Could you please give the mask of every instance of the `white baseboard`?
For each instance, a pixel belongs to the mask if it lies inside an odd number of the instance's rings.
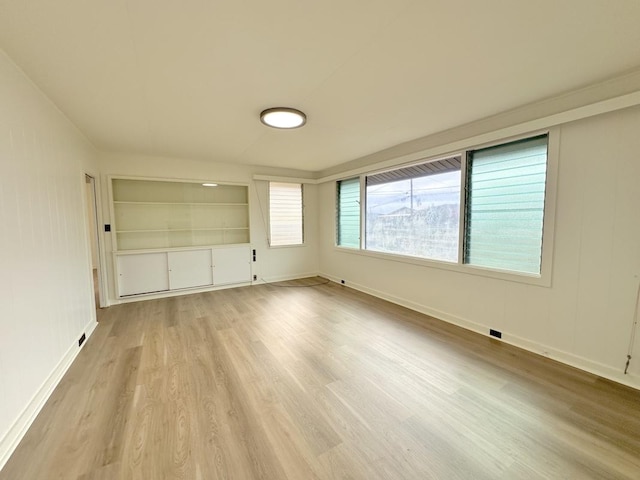
[[[302,273],[293,275],[288,275],[260,278],[258,281],[254,282],[254,285],[265,283],[269,283],[286,281],[295,280],[306,278],[313,277],[320,275],[318,272],[310,272],[306,273]]]
[[[218,285],[194,288],[190,288],[152,293],[133,295],[115,299],[109,299],[107,306],[164,298],[194,294],[226,289],[277,282],[294,280],[317,276],[318,272],[310,272],[292,275],[288,275],[260,278],[254,281],[242,283]]]
[[[583,357],[560,350],[520,337],[513,335],[502,336],[504,342],[532,352],[552,359],[565,364],[624,385],[640,390],[640,379],[637,375],[629,374],[625,375],[622,368],[616,369],[607,365],[596,362]]]
[[[188,295],[233,288],[248,286],[252,285],[251,281],[250,282],[239,283],[207,286],[163,291],[161,292],[137,294],[116,299],[109,301],[109,306],[135,302],[180,296]]]
[[[34,395],[31,400],[2,439],[0,439],[0,471],[9,459],[49,398],[81,350],[86,344],[86,339],[81,348],[79,348],[76,340],[66,352],[48,377]],[[77,336],[79,339],[84,332],[87,339],[91,336],[98,324],[92,319]]]
[[[615,382],[640,390],[640,377],[636,375],[624,374],[623,369],[618,369],[560,350],[520,337],[503,332],[502,341],[506,343],[546,357]],[[487,336],[490,327],[405,299],[359,284],[347,281],[346,286],[418,312],[475,332]],[[341,279],[321,272],[320,275],[340,285]]]

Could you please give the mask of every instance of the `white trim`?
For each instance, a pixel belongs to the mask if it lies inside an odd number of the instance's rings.
[[[96,226],[98,238],[98,252],[99,268],[98,273],[100,277],[98,282],[99,284],[99,308],[109,307],[107,264],[108,257],[105,245],[106,241],[104,229],[104,214],[103,209],[102,180],[101,175],[93,176],[94,182],[95,199],[96,207]]]
[[[561,129],[558,127],[554,127],[548,130],[547,143],[547,167],[545,183],[545,193],[543,219],[542,242],[540,273],[544,286],[552,287],[553,269],[553,258],[555,250],[555,219],[557,208],[557,194],[559,173],[561,134]]]
[[[554,360],[564,364],[633,388],[640,390],[640,377],[635,375],[629,374],[625,375],[623,369],[617,370],[611,367],[568,352],[560,350],[514,335],[511,335],[503,333],[502,341],[509,344]]]
[[[551,286],[551,275],[543,277],[539,275],[491,269],[473,265],[453,262],[449,262],[430,259],[364,249],[358,249],[338,246],[334,246],[334,250],[344,253],[366,256],[380,260],[404,263],[416,266],[441,269],[465,274],[482,276],[507,281],[547,287]]]
[[[276,245],[272,246],[270,245],[269,244],[267,248],[271,250],[272,249],[277,250],[277,249],[298,248],[303,247],[307,247],[308,245],[307,243],[303,242],[304,243],[296,244]]]
[[[311,184],[315,185],[321,182],[317,180],[313,179],[298,177],[293,177],[279,176],[265,175],[255,174],[252,176],[252,180],[272,182],[281,183],[292,183]]]
[[[369,257],[432,268],[438,268],[457,272],[546,287],[551,287],[552,275],[557,185],[559,162],[560,128],[553,128],[544,130],[534,131],[513,137],[501,139],[480,145],[471,146],[445,156],[440,156],[432,159],[424,158],[419,162],[413,162],[399,166],[392,170],[412,165],[456,157],[461,157],[460,214],[458,252],[458,261],[452,262],[407,255],[400,253],[371,250],[366,248],[366,184],[365,180],[368,175],[375,175],[376,171],[360,175],[361,183],[361,207],[360,211],[361,221],[361,244],[359,249],[339,246],[334,240],[334,248],[341,252],[364,255]],[[485,267],[464,263],[464,246],[466,226],[466,201],[468,153],[478,149],[507,144],[515,141],[528,139],[541,135],[547,135],[547,168],[545,184],[545,195],[541,266],[541,274],[535,274]],[[337,219],[334,223],[334,239],[336,234]],[[337,212],[336,199],[333,205]]]
[[[148,253],[159,253],[179,251],[208,250],[212,249],[237,248],[251,247],[252,243],[243,243],[239,244],[223,244],[211,245],[193,246],[179,247],[157,248],[113,251],[112,253],[117,256],[132,255]]]
[[[241,182],[219,181],[212,178],[199,179],[174,177],[159,177],[139,176],[131,175],[109,174],[107,177],[110,184],[113,179],[160,182],[175,183],[191,183],[200,184],[209,182],[218,184],[220,186],[249,186],[249,182]]]
[[[31,426],[51,395],[82,349],[86,345],[87,341],[97,327],[98,323],[93,320],[87,324],[83,330],[77,337],[79,339],[83,333],[87,336],[81,348],[77,346],[76,340],[63,356],[56,366],[33,396],[26,406],[5,435],[0,441],[0,471],[1,471]]]
[[[457,254],[458,264],[464,263],[465,234],[467,227],[467,218],[466,214],[467,206],[467,195],[469,180],[467,176],[468,162],[469,151],[462,151],[461,155],[460,182],[459,205],[458,245],[458,250]]]
[[[324,183],[363,174],[374,171],[397,167],[426,158],[446,156],[456,151],[476,148],[481,145],[494,142],[540,130],[545,130],[556,126],[590,117],[634,106],[640,105],[640,90],[632,93],[543,117],[478,135],[473,136],[403,155],[394,156],[392,150],[396,147],[391,147],[387,159],[334,174],[327,175],[316,180],[317,183]],[[383,151],[373,155],[385,155]],[[430,137],[426,136],[422,140]]]
[[[486,333],[487,329],[484,325],[476,323],[418,303],[403,298],[388,294],[388,293],[346,280],[345,283],[340,283],[344,280],[325,273],[319,273],[318,275],[328,279],[338,284],[373,296],[410,309],[414,311],[418,312],[481,334]]]
[[[261,277],[253,284],[255,285],[260,285],[278,282],[288,281],[301,279],[305,278],[314,277],[320,275],[318,272],[310,272],[306,273],[302,273],[291,275],[285,275],[265,278]]]
[[[504,332],[501,341],[530,352],[541,355],[584,371],[636,389],[640,390],[640,377],[636,375],[624,375],[622,368],[620,371],[600,363],[592,361],[583,357],[547,346],[540,343],[531,341],[518,336]],[[484,336],[489,336],[489,327],[449,313],[439,310],[399,297],[346,280],[345,284],[341,284],[341,279],[325,273],[317,274],[338,284],[376,297],[460,327],[480,334]]]
[[[250,286],[256,282],[249,281],[249,282],[226,284],[211,285],[203,287],[190,287],[182,289],[167,290],[158,292],[135,294],[117,298],[113,301],[112,305],[124,304],[142,301],[181,296],[233,288]]]
[[[107,283],[106,276],[106,256],[104,242],[102,220],[100,185],[99,177],[94,174],[84,171],[83,178],[90,177],[91,192],[92,200],[91,204],[86,205],[87,210],[85,213],[85,224],[88,215],[95,215],[95,231],[89,233],[96,236],[96,245],[98,265],[97,264],[98,282],[98,296],[96,308],[102,308],[107,306],[107,300],[106,288]],[[92,294],[92,302],[95,303],[94,294],[94,283],[92,275],[89,283]],[[90,213],[91,206],[95,208],[95,212]],[[84,200],[83,203],[86,203],[86,195],[83,195]],[[85,230],[90,230],[86,225]],[[93,270],[93,262],[91,261],[91,265]]]
[[[305,208],[306,208],[305,201],[305,190],[303,182],[296,182],[288,181],[282,182],[274,180],[268,182],[267,187],[267,243],[269,249],[285,247],[298,247],[305,246],[306,242],[305,235],[305,219],[306,215]],[[300,209],[301,219],[301,243],[292,243],[273,245],[272,240],[273,235],[271,218],[272,214],[271,210],[272,194],[271,187],[273,183],[277,183],[291,185],[299,185],[300,191],[301,211]]]

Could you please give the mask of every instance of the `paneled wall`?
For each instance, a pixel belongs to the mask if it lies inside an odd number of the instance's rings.
[[[536,286],[366,256],[334,248],[335,216],[335,181],[321,184],[319,194],[321,235],[320,252],[321,272],[335,279],[343,279],[350,285],[486,334],[490,327],[502,331],[504,340],[573,365],[640,388],[640,331],[636,337],[635,353],[628,375],[623,374],[631,332],[640,275],[640,173],[640,106],[563,125],[559,129],[560,149],[555,234],[554,251],[552,287]]]
[[[96,324],[91,275],[91,259],[86,227],[85,172],[96,172],[95,150],[49,100],[44,97],[0,50],[0,468],[22,430],[78,351],[78,340],[83,332],[89,334]]]

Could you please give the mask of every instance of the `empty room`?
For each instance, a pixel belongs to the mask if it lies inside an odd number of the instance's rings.
[[[0,0],[0,480],[253,479],[281,480],[376,479],[640,479],[640,14],[638,0],[332,1]]]

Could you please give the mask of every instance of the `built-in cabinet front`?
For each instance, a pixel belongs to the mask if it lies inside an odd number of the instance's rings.
[[[212,249],[200,250],[174,251],[168,253],[169,289],[175,289],[192,288],[213,285],[214,281],[213,272],[213,260]],[[223,252],[218,252],[218,256],[222,256]],[[249,260],[245,256],[245,261]]]
[[[151,179],[111,178],[113,246],[119,298],[147,294],[246,283],[251,282],[251,265],[249,225],[248,186]]]
[[[119,296],[126,296],[144,293],[148,293],[168,291],[169,287],[168,256],[166,252],[155,252],[151,253],[142,253],[126,255],[117,255],[118,288],[119,292]]]
[[[118,274],[118,296],[123,297],[202,287],[246,283],[251,282],[251,262],[250,247],[243,245],[202,249],[155,252],[129,252],[116,254],[116,263]]]

